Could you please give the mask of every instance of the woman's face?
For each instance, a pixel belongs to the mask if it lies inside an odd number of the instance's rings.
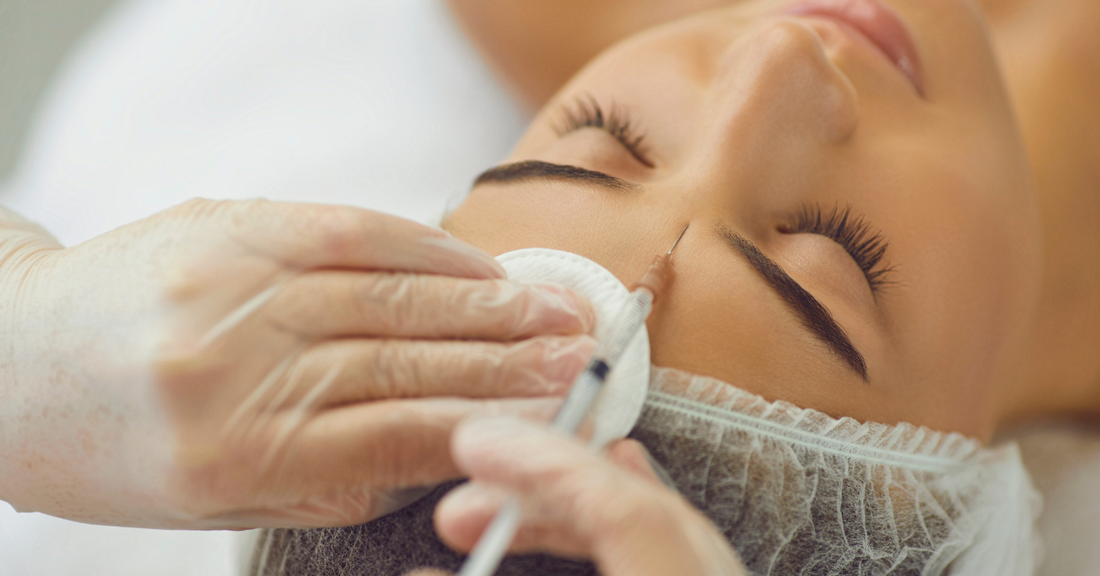
[[[754,393],[839,415],[888,423],[903,421],[989,438],[1011,393],[1036,297],[1040,252],[1031,176],[978,9],[957,0],[891,0],[889,7],[869,1],[756,2],[697,15],[629,38],[590,63],[538,115],[508,162],[517,164],[488,171],[443,226],[494,255],[529,246],[571,251],[597,261],[628,284],[690,224],[674,258],[676,277],[659,299],[649,322],[652,362],[722,379]]]

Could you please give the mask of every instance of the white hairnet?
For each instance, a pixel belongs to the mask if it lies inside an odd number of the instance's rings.
[[[1039,544],[1032,526],[1041,506],[1014,443],[989,449],[959,434],[938,432],[907,424],[892,426],[833,417],[784,402],[770,402],[721,381],[666,368],[653,368],[646,406],[632,436],[643,442],[670,474],[681,493],[702,510],[723,530],[753,575],[793,575],[904,574],[968,576],[989,575],[1007,576],[1032,574],[1039,559]]]
[[[652,367],[649,392],[642,415],[630,436],[642,441],[666,470],[680,492],[712,519],[733,545],[752,574],[759,576],[832,575],[1025,576],[1033,573],[1041,555],[1033,526],[1041,505],[1014,443],[988,449],[961,435],[904,424],[894,426],[837,418],[782,402],[770,402],[721,381],[668,368]],[[423,565],[455,570],[462,559],[435,538],[430,514],[450,484],[412,506],[368,524],[349,528],[268,531],[259,539],[251,574],[270,576],[327,576],[400,574]],[[507,557],[497,575],[597,575],[591,564],[539,555]]]

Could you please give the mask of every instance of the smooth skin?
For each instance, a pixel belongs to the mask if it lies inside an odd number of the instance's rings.
[[[440,231],[389,215],[348,207],[277,203],[195,200],[73,247],[63,248],[42,229],[10,212],[0,212],[0,469],[0,497],[22,511],[37,511],[81,522],[157,528],[226,528],[345,525],[366,522],[394,505],[392,492],[460,476],[449,450],[451,430],[465,417],[479,413],[548,418],[592,349],[593,312],[585,301],[564,288],[514,285],[490,256]]]
[[[966,60],[972,58],[975,36],[985,36],[1010,97],[1012,120],[1018,125],[1034,179],[1034,194],[1040,210],[1042,268],[1032,273],[1041,279],[1035,312],[1015,372],[996,385],[1003,399],[993,418],[996,428],[1004,429],[1022,421],[1069,416],[1095,420],[1100,412],[1100,239],[1100,163],[1095,158],[1100,146],[1100,67],[1100,36],[1094,33],[1100,22],[1100,4],[1089,0],[993,0],[933,2],[888,1],[915,26],[937,33],[938,51]],[[533,110],[542,107],[567,81],[602,50],[631,35],[660,24],[711,9],[747,4],[739,0],[611,0],[595,3],[567,0],[550,3],[516,3],[503,0],[450,0],[452,10],[486,58],[521,101]],[[971,31],[954,39],[936,30],[954,30],[959,19],[976,21]],[[985,64],[979,78],[998,72]],[[974,79],[960,78],[959,86],[977,85]],[[952,402],[959,407],[976,408],[974,404]],[[909,269],[911,265],[898,259],[897,263]],[[980,218],[997,217],[993,211]],[[1034,246],[1020,256],[1027,257]]]
[[[922,92],[866,42],[845,33],[834,21],[782,14],[789,2],[747,2],[665,24],[627,39],[591,62],[542,109],[508,161],[539,160],[603,171],[638,184],[635,190],[614,192],[590,185],[541,179],[479,185],[444,224],[451,232],[494,254],[534,245],[563,249],[593,258],[628,283],[690,222],[676,258],[676,280],[654,312],[649,323],[654,363],[727,380],[753,393],[842,416],[891,424],[903,421],[988,439],[1007,421],[1028,410],[1025,379],[1041,289],[1041,233],[1033,178],[981,14],[972,5],[955,1],[899,0],[889,3],[907,25],[918,50],[924,80]],[[865,382],[807,331],[748,263],[715,232],[721,226],[753,242],[828,308],[867,360],[868,378]],[[791,218],[805,205],[850,206],[880,230],[888,242],[889,284],[874,294],[854,260],[837,243],[821,235],[788,232]],[[644,134],[650,168],[605,131],[590,128],[559,134],[560,108],[589,95],[606,108],[621,107]],[[1068,407],[1082,398],[1062,398]]]

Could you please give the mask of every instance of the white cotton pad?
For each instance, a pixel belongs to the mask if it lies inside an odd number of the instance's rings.
[[[595,309],[597,320],[594,334],[597,339],[602,337],[628,297],[628,289],[612,273],[595,262],[577,254],[544,248],[514,250],[496,258],[508,273],[510,280],[522,283],[552,284],[567,287],[589,299]],[[619,362],[613,368],[591,414],[594,430],[590,445],[598,449],[612,440],[625,437],[632,429],[643,408],[649,384],[650,356],[647,330],[640,330],[628,346]]]

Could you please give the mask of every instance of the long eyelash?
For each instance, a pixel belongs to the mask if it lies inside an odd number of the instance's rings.
[[[639,162],[651,169],[655,164],[646,156],[645,137],[644,133],[640,133],[630,117],[628,111],[612,102],[609,112],[605,113],[595,98],[589,94],[576,99],[571,106],[563,106],[560,111],[560,120],[555,129],[558,135],[562,136],[583,128],[593,127],[603,130],[619,141]]]
[[[852,215],[852,206],[848,205],[842,209],[836,204],[827,215],[818,204],[803,205],[788,227],[782,231],[790,233],[809,233],[822,235],[832,239],[843,247],[860,267],[865,275],[873,293],[877,293],[882,287],[894,283],[889,278],[895,267],[890,266],[881,266],[889,244],[880,232],[873,228],[862,215]]]

